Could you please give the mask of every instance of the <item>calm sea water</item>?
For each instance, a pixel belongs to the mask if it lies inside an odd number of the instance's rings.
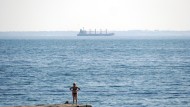
[[[190,107],[190,40],[106,40],[70,39],[66,40],[0,40],[0,106],[15,105],[25,105],[52,104],[63,103],[68,100],[68,101],[72,102],[71,91],[70,93],[69,89],[74,81],[82,89],[79,93],[79,103],[86,104],[91,104],[95,107]]]

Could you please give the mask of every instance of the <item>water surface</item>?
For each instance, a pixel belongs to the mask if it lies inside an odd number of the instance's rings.
[[[26,105],[49,104],[63,103],[67,100],[72,102],[71,91],[70,93],[69,89],[75,81],[81,89],[79,93],[79,103],[86,104],[91,104],[95,107],[190,107],[190,40],[111,40],[105,40],[71,39],[66,40],[0,40],[0,106],[15,105]]]

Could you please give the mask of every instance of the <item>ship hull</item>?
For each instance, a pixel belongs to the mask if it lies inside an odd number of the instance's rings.
[[[114,34],[115,33],[103,34],[79,34],[81,33],[77,34],[77,36],[113,36]]]

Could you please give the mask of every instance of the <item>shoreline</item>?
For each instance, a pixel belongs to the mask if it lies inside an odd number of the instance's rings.
[[[29,105],[19,106],[0,106],[1,107],[93,107],[91,105],[87,105],[77,104],[79,105],[73,104],[52,104],[48,105],[42,104],[38,104],[40,105],[27,106]]]

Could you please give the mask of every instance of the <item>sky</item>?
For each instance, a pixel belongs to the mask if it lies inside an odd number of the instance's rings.
[[[130,30],[170,30],[185,31],[190,30],[190,0],[0,0],[0,31],[77,31],[83,27],[87,29],[93,29],[97,28],[113,30],[119,31]]]

